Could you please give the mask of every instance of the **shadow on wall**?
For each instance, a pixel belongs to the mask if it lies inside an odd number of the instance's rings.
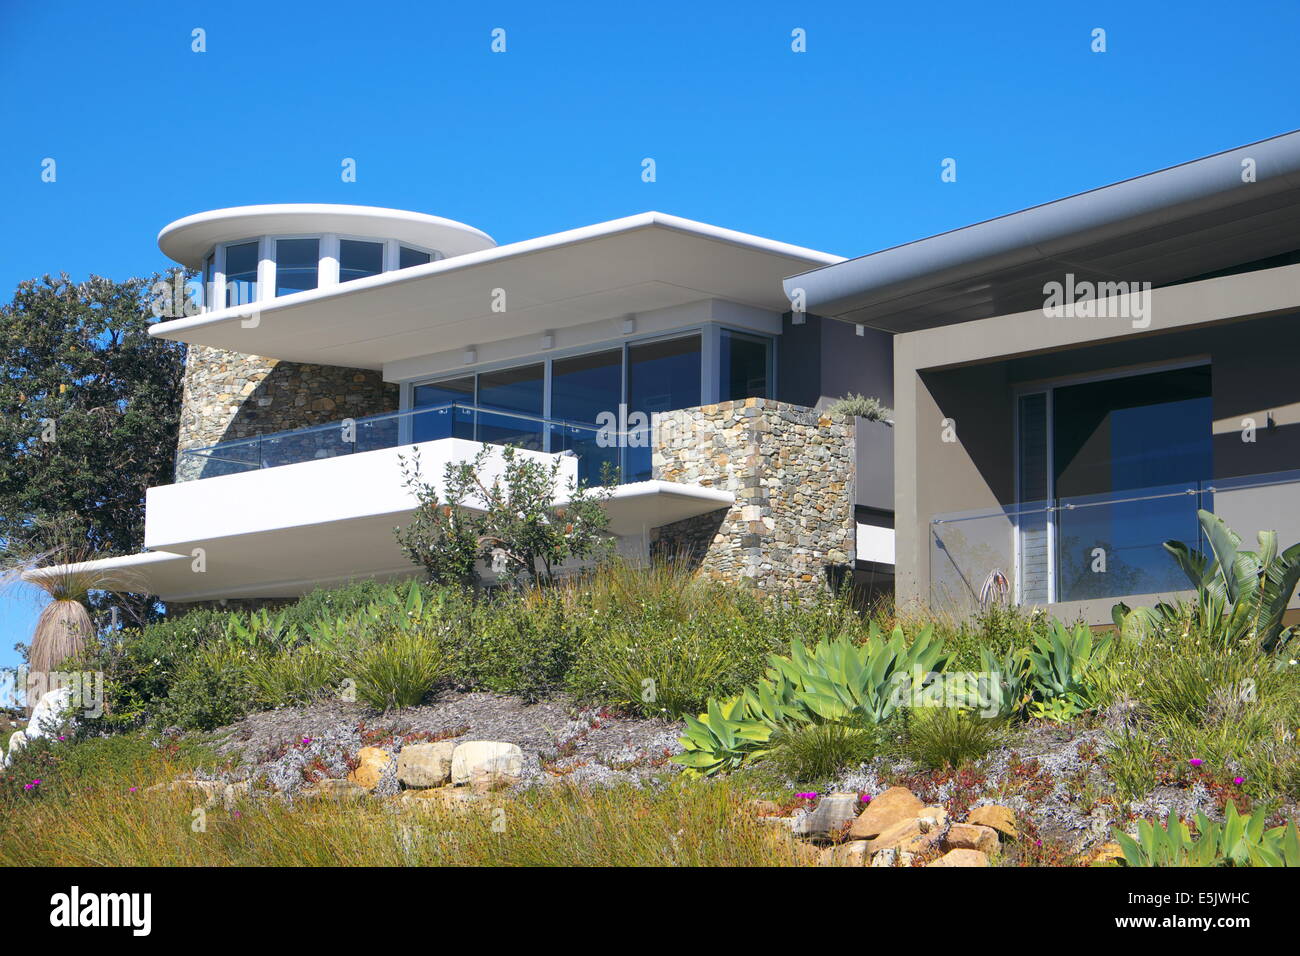
[[[203,347],[193,347],[187,360],[178,449],[199,448],[396,411],[399,404],[398,386],[384,382],[377,371],[322,365],[283,362]],[[223,451],[222,460],[184,462],[189,471],[201,470],[201,474],[181,474],[178,467],[178,480],[229,473],[257,466],[331,456],[343,450],[385,447],[396,442],[396,421],[362,427],[356,434],[356,447],[341,450],[342,430],[287,437]]]

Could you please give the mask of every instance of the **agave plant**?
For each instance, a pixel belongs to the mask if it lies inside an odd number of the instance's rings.
[[[764,754],[773,732],[773,727],[765,722],[747,716],[744,701],[739,697],[723,702],[710,698],[707,712],[697,718],[685,715],[686,730],[680,739],[685,751],[673,757],[673,761],[686,767],[691,772],[706,776],[737,769],[746,759]]]
[[[832,723],[852,727],[869,727],[884,722],[901,708],[921,702],[949,661],[942,642],[927,625],[909,644],[899,627],[887,638],[873,622],[866,641],[860,644],[845,636],[825,640],[810,647],[797,640],[792,642],[789,656],[771,654],[766,676],[735,698],[722,702],[710,699],[708,712],[696,718],[686,717],[686,733],[681,739],[686,751],[673,759],[696,773],[711,774],[736,768],[746,759],[765,753],[773,734],[810,724]]]
[[[1034,699],[1028,708],[1031,716],[1057,721],[1064,721],[1093,708],[1096,690],[1096,680],[1113,646],[1113,635],[1107,634],[1095,639],[1090,629],[1080,622],[1071,632],[1059,621],[1053,620],[1047,632],[1036,636],[1027,656],[1029,666],[1027,678]]]
[[[1111,612],[1118,627],[1169,629],[1186,619],[1228,645],[1252,641],[1266,653],[1280,652],[1296,634],[1296,626],[1283,627],[1283,616],[1300,580],[1300,543],[1279,554],[1276,531],[1258,531],[1258,551],[1242,550],[1240,537],[1222,519],[1205,510],[1198,510],[1198,519],[1210,551],[1207,555],[1175,540],[1163,544],[1187,576],[1198,596],[1191,616],[1180,606],[1162,603],[1153,608],[1131,609],[1120,603]]]
[[[1268,810],[1262,807],[1249,816],[1240,815],[1232,802],[1228,802],[1223,824],[1210,820],[1202,813],[1197,814],[1197,837],[1193,839],[1186,824],[1171,814],[1162,826],[1159,822],[1139,821],[1137,839],[1117,830],[1112,832],[1122,851],[1126,865],[1135,867],[1214,866],[1263,866],[1267,867],[1300,866],[1300,839],[1294,822],[1265,831]]]

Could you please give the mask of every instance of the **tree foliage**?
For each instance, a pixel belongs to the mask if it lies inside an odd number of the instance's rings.
[[[159,277],[118,282],[97,275],[77,284],[65,274],[20,282],[11,303],[0,307],[0,543],[11,554],[18,549],[49,550],[54,536],[61,545],[73,540],[87,552],[104,555],[132,553],[142,547],[145,489],[172,481],[182,383],[184,346],[149,336],[152,290]]]

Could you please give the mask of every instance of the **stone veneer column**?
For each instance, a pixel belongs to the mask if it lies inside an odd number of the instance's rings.
[[[383,382],[379,372],[333,366],[291,363],[201,346],[188,347],[178,442],[178,451],[217,443],[398,410],[398,386]]]
[[[653,478],[722,489],[735,494],[735,506],[652,530],[650,543],[654,552],[677,554],[698,562],[701,572],[718,579],[750,582],[767,593],[799,597],[808,597],[827,586],[827,568],[852,564],[855,533],[852,499],[855,461],[855,432],[853,419],[765,399],[746,399],[661,414],[653,464]]]

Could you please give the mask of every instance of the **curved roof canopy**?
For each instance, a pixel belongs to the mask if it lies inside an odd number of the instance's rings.
[[[168,257],[190,268],[199,268],[205,255],[218,243],[267,235],[317,234],[332,233],[398,240],[422,247],[436,249],[447,258],[494,247],[496,242],[484,232],[463,223],[422,213],[377,207],[336,204],[267,204],[225,208],[200,213],[177,220],[164,227],[158,237],[159,247]]]
[[[1157,287],[1292,253],[1300,248],[1300,130],[789,278],[784,282],[787,296],[803,288],[807,311],[898,333],[1030,310],[1042,306],[1044,284],[1073,273],[1077,281],[1146,281]]]

